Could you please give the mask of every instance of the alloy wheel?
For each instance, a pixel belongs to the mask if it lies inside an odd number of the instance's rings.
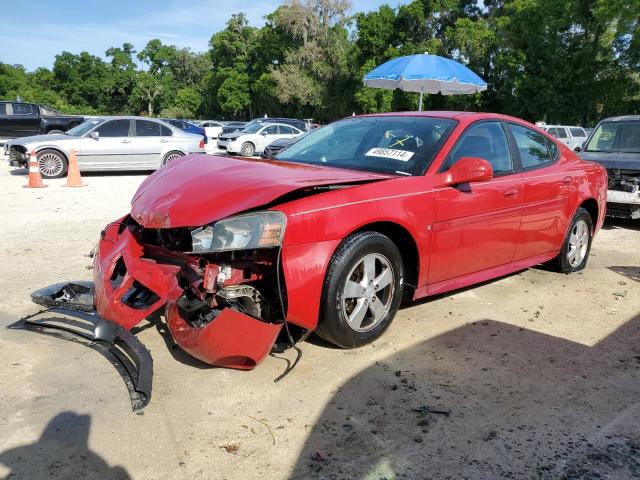
[[[589,243],[589,227],[586,221],[581,219],[574,224],[569,237],[569,248],[567,252],[567,259],[572,268],[578,267],[583,261],[587,254]]]
[[[350,327],[357,332],[366,332],[377,326],[383,319],[388,312],[392,302],[395,285],[393,270],[388,259],[382,255],[372,253],[364,256],[353,268],[348,275],[343,290],[341,298],[341,308]]]
[[[64,168],[64,160],[60,156],[53,153],[48,152],[41,155],[38,159],[38,164],[40,171],[44,176],[49,177],[54,177],[59,176],[62,172]]]

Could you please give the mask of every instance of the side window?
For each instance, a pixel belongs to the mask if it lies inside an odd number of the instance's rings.
[[[557,148],[553,143],[549,141],[542,135],[528,128],[514,124],[509,124],[514,137],[521,159],[523,168],[531,168],[549,163],[554,159],[557,152]]]
[[[564,139],[565,139],[568,137],[566,129],[562,127],[560,127],[556,129],[558,134],[557,133],[557,138]]]
[[[13,103],[12,106],[14,115],[30,115],[34,113],[33,111],[33,107],[31,104],[19,103]]]
[[[443,171],[447,170],[461,158],[466,157],[478,157],[487,160],[492,166],[494,174],[498,174],[513,171],[513,164],[506,135],[500,122],[494,121],[489,122],[482,122],[474,125],[469,128],[454,147],[449,155],[446,165]]]
[[[135,120],[136,130],[136,136],[140,137],[161,136],[161,126],[159,123],[146,120]]]
[[[586,137],[586,134],[582,128],[570,128],[570,131],[573,137]]]
[[[161,125],[161,136],[172,136],[172,132],[167,126],[163,125]]]
[[[279,133],[282,134],[290,135],[294,133],[292,127],[282,125],[280,126],[279,127]]]
[[[6,115],[7,111],[6,104],[2,103],[0,103],[0,115]]]
[[[278,126],[276,125],[272,125],[265,128],[262,133],[264,135],[274,135],[278,133]]]
[[[100,137],[110,138],[113,137],[129,137],[130,120],[120,119],[118,120],[112,120],[104,123],[98,127],[95,131],[98,132]]]

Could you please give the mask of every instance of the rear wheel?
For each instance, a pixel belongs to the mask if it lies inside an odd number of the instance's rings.
[[[36,155],[40,172],[43,178],[48,179],[63,177],[67,172],[68,165],[66,157],[61,153],[55,150],[50,149],[46,149],[37,153]]]
[[[250,142],[246,142],[242,145],[241,150],[241,155],[247,157],[251,157],[254,155],[255,151],[255,146]]]
[[[593,232],[593,221],[588,211],[582,208],[578,208],[573,218],[565,238],[561,252],[553,261],[553,267],[558,271],[562,273],[570,273],[582,270],[586,267],[591,245]]]
[[[402,297],[403,283],[403,267],[401,255],[395,244],[387,237],[377,232],[361,232],[348,237],[340,246],[332,257],[324,283],[321,310],[320,322],[316,332],[320,337],[343,348],[352,348],[367,344],[379,337],[391,323],[398,309]]]
[[[179,151],[169,151],[163,158],[162,165],[165,165],[176,159],[181,157],[185,154]]]

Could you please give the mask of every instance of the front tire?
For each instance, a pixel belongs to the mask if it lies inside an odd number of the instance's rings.
[[[55,150],[50,149],[46,149],[37,153],[36,157],[38,161],[38,165],[42,178],[47,179],[51,179],[64,177],[67,174],[68,164],[66,157],[61,153]]]
[[[254,155],[255,151],[255,146],[250,142],[244,142],[241,148],[241,155],[247,157],[251,157]]]
[[[316,332],[321,338],[343,348],[354,348],[370,343],[376,339],[388,328],[396,314],[402,298],[403,282],[403,266],[401,254],[395,244],[387,237],[377,232],[359,232],[344,240],[332,257],[324,282],[319,325]]]
[[[560,253],[552,262],[554,269],[562,273],[570,273],[582,270],[586,267],[593,236],[593,221],[588,211],[582,208],[578,208],[573,218],[567,233]]]

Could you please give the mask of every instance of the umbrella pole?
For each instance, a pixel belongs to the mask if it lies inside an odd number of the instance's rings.
[[[419,111],[422,111],[423,97],[423,91],[424,87],[421,86],[419,98]]]

